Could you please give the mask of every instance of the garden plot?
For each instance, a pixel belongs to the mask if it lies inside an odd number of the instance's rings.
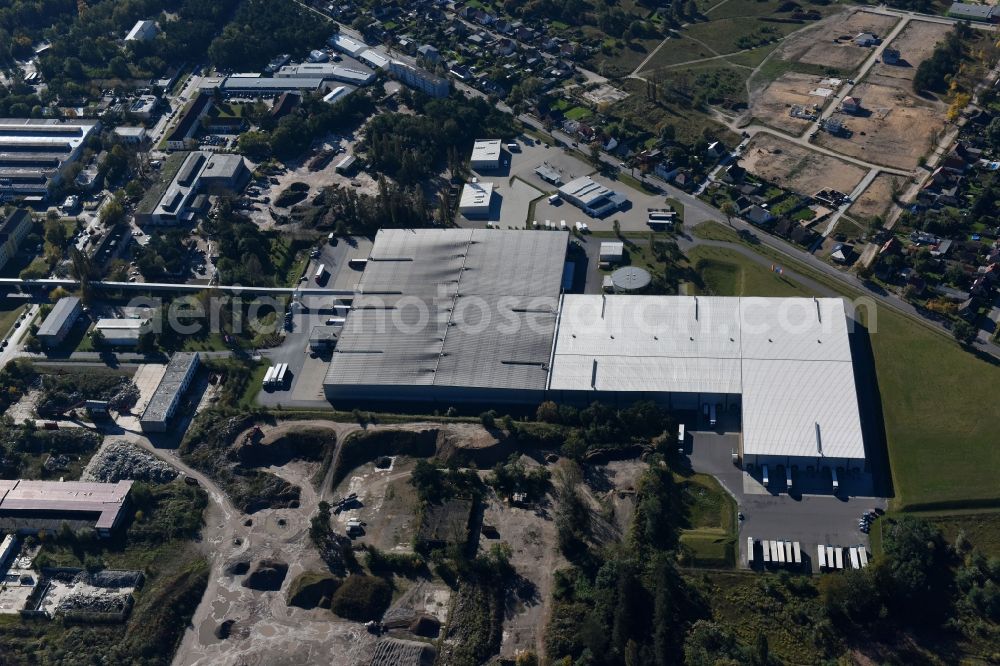
[[[885,218],[893,205],[892,198],[903,193],[908,181],[905,177],[884,173],[880,173],[854,202],[847,212],[851,217],[864,220],[879,217]]]

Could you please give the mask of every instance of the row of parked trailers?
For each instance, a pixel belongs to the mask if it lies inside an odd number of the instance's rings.
[[[766,564],[801,564],[802,558],[800,543],[780,540],[761,540],[762,561]],[[752,537],[748,537],[747,541],[748,551],[748,563],[752,566],[754,561],[756,540]]]
[[[865,547],[860,545],[846,548],[819,544],[817,548],[818,561],[821,570],[825,569],[829,570],[846,568],[860,569],[868,566],[868,555]]]
[[[269,367],[263,379],[263,387],[266,389],[272,389],[276,387],[281,387],[285,386],[289,372],[287,363],[279,363],[279,364]]]
[[[864,546],[860,545],[846,548],[820,544],[817,548],[818,561],[820,570],[831,570],[849,568],[858,569],[868,567],[868,555]],[[778,540],[760,540],[762,559],[763,565],[800,565],[802,561],[801,543]],[[747,537],[748,564],[752,567],[755,561],[755,553],[757,540],[752,537]]]

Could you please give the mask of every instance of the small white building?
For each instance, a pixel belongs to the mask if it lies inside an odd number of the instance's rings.
[[[358,57],[369,48],[364,42],[357,40],[343,34],[338,33],[328,40],[328,44],[335,49],[352,57]]]
[[[338,102],[347,96],[352,90],[344,86],[337,86],[324,96],[323,101],[332,104]]]
[[[140,126],[121,126],[114,129],[115,136],[122,140],[123,143],[130,144],[141,144],[147,140],[147,132],[145,128]]]
[[[132,318],[102,318],[96,322],[94,330],[100,332],[106,345],[117,347],[132,347],[137,346],[141,335],[147,330],[148,320]]]
[[[493,183],[473,182],[465,185],[462,191],[460,199],[459,209],[462,214],[467,217],[483,217],[489,214],[491,205],[493,190]]]
[[[600,242],[599,259],[599,263],[616,264],[621,263],[624,258],[624,243],[621,241]]]
[[[498,169],[500,165],[501,145],[501,139],[485,139],[475,141],[470,159],[470,167],[474,170],[487,170]]]
[[[151,20],[138,20],[126,36],[124,42],[139,41],[148,41],[152,39],[157,35],[158,31],[155,21]]]

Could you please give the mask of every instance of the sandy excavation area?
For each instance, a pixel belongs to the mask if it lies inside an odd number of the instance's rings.
[[[769,134],[760,133],[754,137],[748,145],[740,162],[742,166],[762,179],[798,193],[810,196],[821,189],[830,188],[847,193],[851,192],[866,174],[865,169],[830,156],[822,154]]]

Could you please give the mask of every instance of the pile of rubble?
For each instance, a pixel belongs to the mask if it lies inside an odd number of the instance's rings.
[[[117,440],[108,443],[99,453],[92,458],[83,474],[83,480],[112,483],[123,479],[158,483],[171,482],[177,475],[177,471],[167,463],[126,440]]]
[[[127,412],[136,404],[140,397],[140,393],[138,388],[132,380],[126,380],[119,389],[108,401],[109,407],[120,413]]]
[[[76,590],[60,599],[56,609],[57,613],[77,612],[81,611],[87,613],[110,613],[115,614],[124,612],[129,607],[131,594],[129,591],[125,591],[101,588],[91,588],[87,589]]]

